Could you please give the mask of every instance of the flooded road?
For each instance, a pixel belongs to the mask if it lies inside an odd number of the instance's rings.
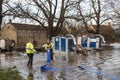
[[[24,54],[21,52],[16,52],[11,55],[10,53],[1,53],[0,56],[0,66],[4,67],[12,67],[16,66],[19,71],[21,76],[25,79],[32,80],[120,80],[120,44],[111,44],[112,48],[107,47],[102,51],[94,51],[96,50],[90,51],[88,52],[89,56],[85,56],[77,55],[77,61],[76,63],[58,62],[53,61],[51,64],[54,67],[59,67],[59,68],[64,66],[64,69],[55,70],[53,71],[41,72],[39,67],[47,63],[45,61],[45,57],[44,53],[35,54],[34,56],[33,69],[31,69],[26,66],[28,59],[28,57]],[[81,70],[81,69],[77,67],[80,66],[85,69],[83,70]]]

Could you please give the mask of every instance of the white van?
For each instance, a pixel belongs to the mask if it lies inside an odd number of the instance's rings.
[[[3,50],[5,50],[6,45],[5,47],[6,43],[5,45],[5,39],[0,39],[0,52]]]

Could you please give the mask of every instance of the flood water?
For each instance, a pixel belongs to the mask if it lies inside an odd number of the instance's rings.
[[[11,53],[1,53],[0,56],[0,66],[5,67],[3,68],[12,67],[16,66],[21,75],[24,79],[31,78],[33,78],[29,80],[120,80],[120,44],[112,44],[110,45],[114,47],[105,47],[103,51],[97,51],[93,50],[88,52],[88,54],[90,55],[86,56],[77,55],[76,60],[77,58],[77,62],[73,62],[69,63],[65,62],[57,62],[55,61],[51,62],[51,66],[55,67],[59,67],[59,69],[58,70],[43,72],[40,71],[40,66],[41,66],[47,63],[45,61],[45,57],[44,53],[40,52],[39,54],[35,54],[34,57],[33,68],[31,69],[26,66],[27,60],[28,62],[28,57],[22,52],[14,52],[11,56]],[[80,66],[85,69],[83,70],[77,67]],[[60,67],[64,67],[64,69],[62,68]]]

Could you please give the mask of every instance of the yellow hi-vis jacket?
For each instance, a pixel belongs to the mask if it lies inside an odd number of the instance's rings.
[[[15,44],[12,42],[11,47],[14,47]]]
[[[37,51],[34,49],[34,45],[32,43],[28,42],[26,45],[26,53],[28,54],[35,53]]]
[[[48,44],[44,44],[43,47],[45,47],[45,50],[49,49],[47,48],[52,49],[54,46],[54,44],[52,43]]]

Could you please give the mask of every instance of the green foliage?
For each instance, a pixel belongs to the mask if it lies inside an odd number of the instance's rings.
[[[17,74],[20,73],[16,70],[8,69],[4,70],[6,69],[0,69],[0,80],[22,80],[22,77]]]

